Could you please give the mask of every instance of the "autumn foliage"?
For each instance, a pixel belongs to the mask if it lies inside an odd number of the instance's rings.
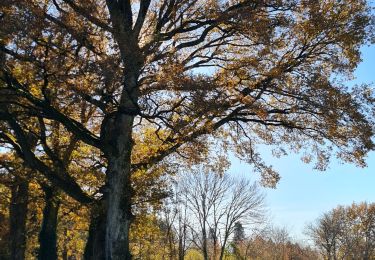
[[[6,203],[14,198],[10,190],[23,201],[36,203],[27,207],[40,217],[26,222],[41,225],[39,238],[34,237],[48,260],[71,250],[68,242],[60,242],[62,233],[77,240],[76,251],[81,253],[85,243],[85,259],[131,259],[131,227],[142,213],[161,206],[161,200],[169,196],[168,179],[180,171],[207,162],[220,162],[215,168],[227,168],[229,152],[251,164],[261,176],[263,185],[274,187],[280,177],[272,166],[263,161],[258,151],[259,145],[270,145],[278,157],[293,152],[301,154],[304,162],[313,162],[316,169],[325,170],[332,156],[363,167],[367,153],[373,150],[374,116],[374,96],[370,86],[346,87],[345,83],[361,60],[360,47],[372,39],[371,10],[366,0],[328,0],[320,1],[298,0],[235,0],[231,1],[175,0],[85,0],[2,0],[0,4],[0,135],[1,195]],[[69,222],[74,216],[84,218],[83,223]],[[19,234],[24,234],[28,227],[17,224]],[[89,230],[88,234],[74,233],[69,230]],[[66,226],[61,230],[58,224],[66,220]],[[26,240],[17,240],[23,249]],[[10,213],[0,213],[0,221],[3,217]]]

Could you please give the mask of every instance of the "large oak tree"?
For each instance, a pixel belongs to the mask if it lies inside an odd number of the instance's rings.
[[[349,78],[360,60],[360,46],[368,41],[370,36],[370,10],[365,1],[343,0],[297,0],[293,1],[267,0],[202,1],[198,0],[101,0],[97,1],[53,0],[3,0],[0,4],[0,103],[0,118],[7,126],[1,137],[8,142],[28,166],[37,170],[53,183],[81,203],[91,203],[98,198],[87,192],[87,186],[78,184],[67,172],[53,171],[32,149],[27,137],[30,130],[23,121],[58,123],[74,138],[100,152],[105,162],[106,184],[99,190],[105,214],[105,259],[130,259],[129,242],[129,228],[133,219],[132,208],[132,174],[139,170],[147,171],[172,156],[196,162],[202,159],[217,145],[234,152],[261,173],[265,184],[274,185],[279,177],[273,169],[262,161],[255,148],[261,143],[272,144],[281,153],[303,149],[305,162],[316,158],[316,167],[324,170],[331,154],[335,153],[340,159],[363,166],[366,154],[373,149],[373,97],[370,89],[365,86],[348,88],[342,84],[343,79]],[[157,145],[138,157],[131,154],[138,143],[148,143],[145,128],[153,130],[152,136],[158,138]],[[82,106],[91,111],[89,117],[82,121],[80,110]],[[101,254],[93,254],[93,259]]]

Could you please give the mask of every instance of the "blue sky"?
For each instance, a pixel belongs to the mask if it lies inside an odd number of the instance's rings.
[[[270,156],[268,151],[264,151],[265,157],[265,161],[279,171],[281,179],[276,189],[265,189],[267,205],[270,213],[272,222],[276,225],[287,228],[295,239],[304,240],[303,230],[306,224],[311,222],[325,212],[339,205],[349,205],[354,202],[375,202],[375,152],[370,153],[367,159],[368,168],[359,168],[349,164],[343,164],[338,161],[332,160],[329,168],[324,172],[317,171],[312,169],[312,165],[303,163],[300,159],[298,155],[290,155],[286,157],[278,159]],[[362,48],[362,62],[357,69],[355,73],[356,80],[347,83],[351,85],[358,83],[375,83],[375,45]],[[241,162],[233,157],[230,172],[237,173],[246,173],[251,172],[251,166]],[[255,180],[257,177],[253,174],[251,178]]]

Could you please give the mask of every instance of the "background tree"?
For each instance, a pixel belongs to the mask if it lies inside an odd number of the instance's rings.
[[[236,222],[234,226],[234,229],[232,243],[231,245],[233,249],[234,253],[238,259],[243,259],[241,252],[240,253],[241,249],[240,248],[242,247],[244,242],[246,238],[244,227],[242,226],[241,222]]]
[[[284,227],[267,226],[259,232],[256,232],[252,234],[246,239],[244,244],[238,249],[241,249],[236,252],[240,253],[241,259],[271,259],[275,260],[280,259],[300,259],[306,260],[321,259],[319,253],[316,249],[312,248],[304,243],[294,241],[290,236],[288,230]]]
[[[350,228],[349,232],[344,234],[351,236],[353,243],[352,247],[352,251],[349,255],[354,258],[359,256],[364,259],[370,259],[375,256],[375,203],[359,203],[357,204],[353,204],[347,208],[347,212],[348,224]]]
[[[0,257],[6,260],[9,255],[9,229],[7,228],[8,220],[8,210],[6,206],[8,203],[7,199],[9,199],[6,195],[8,194],[7,189],[1,182],[0,187],[0,199],[4,202],[0,204]]]
[[[339,252],[341,243],[340,238],[344,230],[344,225],[343,221],[344,219],[343,208],[339,208],[336,210],[331,211],[333,212],[323,214],[323,216],[318,220],[317,220],[315,225],[308,226],[308,233],[320,250],[325,257],[330,260],[334,259],[338,259]]]
[[[0,154],[0,182],[3,186],[5,188],[9,189],[9,194],[4,190],[2,191],[10,197],[4,199],[4,205],[8,205],[9,219],[8,217],[9,223],[2,223],[10,228],[8,230],[9,234],[9,244],[5,246],[9,251],[10,259],[24,259],[26,250],[27,234],[26,225],[28,209],[29,191],[28,169],[22,166],[22,162],[16,160],[13,154],[5,152]],[[9,204],[5,202],[9,200]]]
[[[241,223],[242,222],[236,222],[234,226],[234,230],[233,241],[235,243],[243,241],[245,238],[245,233],[244,228]]]
[[[80,3],[70,0],[43,1],[5,0],[0,3],[1,101],[0,119],[6,123],[15,138],[13,142],[23,151],[19,154],[31,168],[37,168],[51,182],[82,203],[91,203],[92,197],[67,176],[59,178],[40,162],[24,136],[25,121],[39,118],[57,123],[78,140],[99,150],[106,163],[106,184],[101,193],[104,206],[106,259],[130,259],[129,242],[129,229],[133,219],[132,204],[133,194],[132,175],[135,169],[148,170],[173,154],[194,160],[200,159],[221,140],[223,148],[233,150],[240,158],[253,164],[262,174],[265,184],[274,185],[279,178],[275,171],[263,162],[256,150],[257,143],[275,144],[279,154],[285,151],[285,147],[295,151],[306,150],[305,162],[316,158],[316,168],[324,170],[333,151],[342,159],[363,166],[366,153],[373,149],[373,119],[367,113],[373,107],[371,91],[366,86],[348,89],[334,79],[334,75],[349,76],[360,60],[359,47],[367,41],[370,30],[370,10],[365,1],[344,0],[304,1],[226,1],[170,0],[160,1],[142,0],[138,2],[127,0],[87,1]],[[140,162],[134,163],[131,158],[135,146],[132,137],[146,126],[153,125],[161,144]],[[87,123],[82,123],[78,113],[70,113],[69,108],[76,112],[75,104],[85,104],[93,109],[93,115]],[[21,109],[26,112],[23,117],[18,114]]]
[[[370,259],[375,257],[375,231],[374,204],[363,203],[357,204],[354,203],[350,206],[340,206],[324,214],[313,223],[307,227],[307,233],[311,238],[315,244],[320,250],[325,259]]]
[[[160,220],[165,232],[165,242],[168,246],[171,258],[181,260],[185,259],[186,252],[190,248],[192,243],[190,233],[191,221],[191,217],[188,211],[186,196],[186,194],[180,194],[179,185],[174,182],[174,190],[170,197],[164,200],[164,204],[158,214]]]
[[[190,226],[193,242],[202,252],[204,259],[223,259],[230,237],[236,231],[236,223],[240,222],[248,225],[262,222],[264,202],[264,199],[256,184],[251,184],[248,180],[231,178],[226,174],[221,176],[208,170],[201,169],[186,175],[179,180],[180,184],[179,192],[181,201],[186,200],[186,205],[188,214],[195,217],[191,220]]]

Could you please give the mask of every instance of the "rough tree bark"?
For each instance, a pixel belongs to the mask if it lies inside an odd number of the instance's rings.
[[[88,237],[85,249],[84,256],[84,260],[105,260],[105,245],[106,223],[106,213],[105,215],[106,210],[104,202],[104,198],[103,200],[94,205],[91,210],[91,217]]]
[[[43,218],[41,230],[39,236],[39,240],[40,246],[38,256],[38,260],[52,260],[57,259],[57,220],[60,203],[58,196],[58,191],[53,187],[49,187],[43,184],[43,188],[45,195],[45,205],[43,211]]]
[[[101,138],[103,146],[103,150],[108,162],[106,185],[108,189],[107,194],[107,211],[105,252],[107,260],[128,260],[132,258],[129,247],[129,231],[131,223],[134,217],[131,212],[132,202],[131,169],[131,156],[133,145],[132,135],[134,118],[138,113],[138,104],[139,92],[138,79],[143,63],[143,58],[138,43],[137,30],[133,31],[132,10],[129,2],[106,1],[114,31],[113,35],[119,47],[121,58],[124,68],[124,81],[118,109],[112,113],[107,114],[102,124],[101,133]],[[139,25],[143,24],[143,20]]]
[[[108,194],[108,204],[106,230],[106,259],[122,259],[126,260],[131,259],[129,247],[129,230],[133,217],[131,210],[131,199],[132,195],[130,175],[130,159],[132,147],[132,140],[131,136],[134,117],[118,112],[113,115],[113,118],[108,119],[108,123],[105,135],[109,137],[106,147],[108,162],[107,176]]]
[[[132,131],[135,114],[137,98],[133,94],[129,94],[136,88],[136,78],[128,74],[126,78],[129,80],[125,83],[123,96],[121,100],[121,105],[118,111],[107,117],[104,123],[103,137],[105,153],[108,160],[107,177],[106,181],[108,189],[106,233],[106,258],[111,260],[120,259],[126,260],[131,259],[129,244],[129,231],[133,216],[131,210],[132,198],[131,175],[131,155],[133,143],[132,136]]]
[[[11,188],[10,217],[10,255],[12,260],[21,260],[25,259],[26,239],[26,230],[27,212],[29,192],[29,184],[27,181],[17,178],[16,178],[15,183]]]

